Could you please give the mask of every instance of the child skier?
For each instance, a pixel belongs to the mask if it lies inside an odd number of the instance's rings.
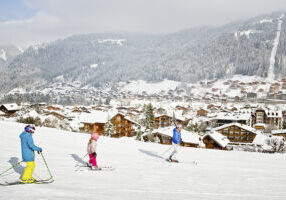
[[[173,151],[169,157],[168,161],[173,162],[179,162],[175,159],[174,159],[178,153],[179,143],[180,145],[181,139],[181,130],[182,126],[180,124],[173,129],[173,134],[172,143]]]
[[[36,128],[32,125],[27,125],[24,130],[21,134],[20,136],[21,142],[22,158],[25,163],[26,161],[26,167],[22,176],[21,180],[26,183],[31,183],[35,181],[35,180],[32,176],[33,172],[35,168],[35,155],[34,151],[42,152],[42,148],[35,146],[33,140],[32,134],[34,133],[35,129]]]
[[[100,136],[96,133],[92,133],[91,136],[91,137],[88,143],[87,148],[87,152],[89,155],[90,160],[89,161],[89,166],[93,169],[94,169],[98,168],[96,159],[97,155],[96,153],[97,141],[99,137]]]

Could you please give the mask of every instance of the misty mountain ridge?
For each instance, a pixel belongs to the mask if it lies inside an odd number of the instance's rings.
[[[286,59],[285,55],[286,45],[286,27],[282,11],[268,15],[264,15],[243,21],[239,21],[219,27],[201,27],[164,35],[113,33],[103,33],[73,36],[52,42],[30,47],[22,53],[18,54],[2,67],[0,62],[1,79],[0,92],[6,92],[17,87],[30,88],[34,86],[52,83],[58,77],[70,82],[79,81],[82,86],[90,85],[96,87],[106,83],[124,82],[132,80],[143,80],[157,82],[165,79],[186,82],[190,82],[231,77],[237,74],[253,76],[268,77],[269,69],[273,71],[276,80],[286,75]],[[274,55],[273,70],[271,68],[270,57]],[[276,49],[274,40],[278,38]],[[277,28],[281,22],[281,31]],[[2,55],[0,46],[0,56]],[[279,31],[279,37],[276,36]]]

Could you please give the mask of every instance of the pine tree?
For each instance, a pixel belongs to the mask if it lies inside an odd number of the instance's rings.
[[[136,141],[137,140],[141,141],[141,137],[143,133],[141,129],[141,124],[140,126],[139,124],[138,129],[136,137]]]
[[[104,135],[107,136],[111,136],[115,134],[115,131],[114,126],[111,120],[112,119],[108,119],[107,123],[105,123],[104,130]]]
[[[145,127],[145,131],[149,131],[151,132],[153,130],[155,123],[154,109],[151,103],[150,103],[146,106],[145,113],[145,117],[144,124],[146,128]]]
[[[106,105],[110,105],[111,99],[110,95],[109,97],[107,97],[104,103]]]

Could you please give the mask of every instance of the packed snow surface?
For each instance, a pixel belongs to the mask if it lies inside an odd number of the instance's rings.
[[[4,187],[0,186],[0,199],[7,199],[11,200],[18,199],[78,199],[82,200],[99,199],[109,200],[120,199],[128,200],[171,199],[190,199],[194,200],[211,199],[253,200],[286,199],[286,188],[285,154],[268,154],[213,150],[190,148],[181,148],[178,158],[182,163],[169,163],[160,158],[160,154],[164,153],[170,146],[136,141],[132,138],[114,138],[100,137],[98,143],[98,165],[103,166],[111,166],[117,168],[113,171],[89,171],[82,167],[78,172],[76,166],[88,158],[83,158],[86,153],[86,146],[89,138],[88,134],[66,132],[53,129],[36,127],[34,138],[35,144],[43,148],[43,152],[55,181],[51,184],[42,184],[20,185]],[[13,123],[0,121],[0,131],[1,135],[0,146],[0,171],[2,172],[13,164],[21,160],[21,152],[19,135],[24,128],[24,124]],[[41,157],[36,153],[36,167],[33,177],[48,178],[48,173]],[[17,180],[24,169],[25,163],[0,178],[0,182]],[[199,163],[197,165],[193,164],[193,160]]]

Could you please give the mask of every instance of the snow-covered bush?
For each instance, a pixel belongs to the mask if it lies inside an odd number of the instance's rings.
[[[38,117],[34,117],[28,116],[30,117],[20,117],[17,121],[17,122],[27,124],[34,124],[36,126],[42,126],[42,123],[40,118]]]
[[[286,151],[286,147],[285,140],[283,137],[278,137],[272,136],[274,137],[271,137],[266,140],[266,144],[270,147],[271,147],[269,151],[267,152],[276,153],[274,152],[283,153]]]

